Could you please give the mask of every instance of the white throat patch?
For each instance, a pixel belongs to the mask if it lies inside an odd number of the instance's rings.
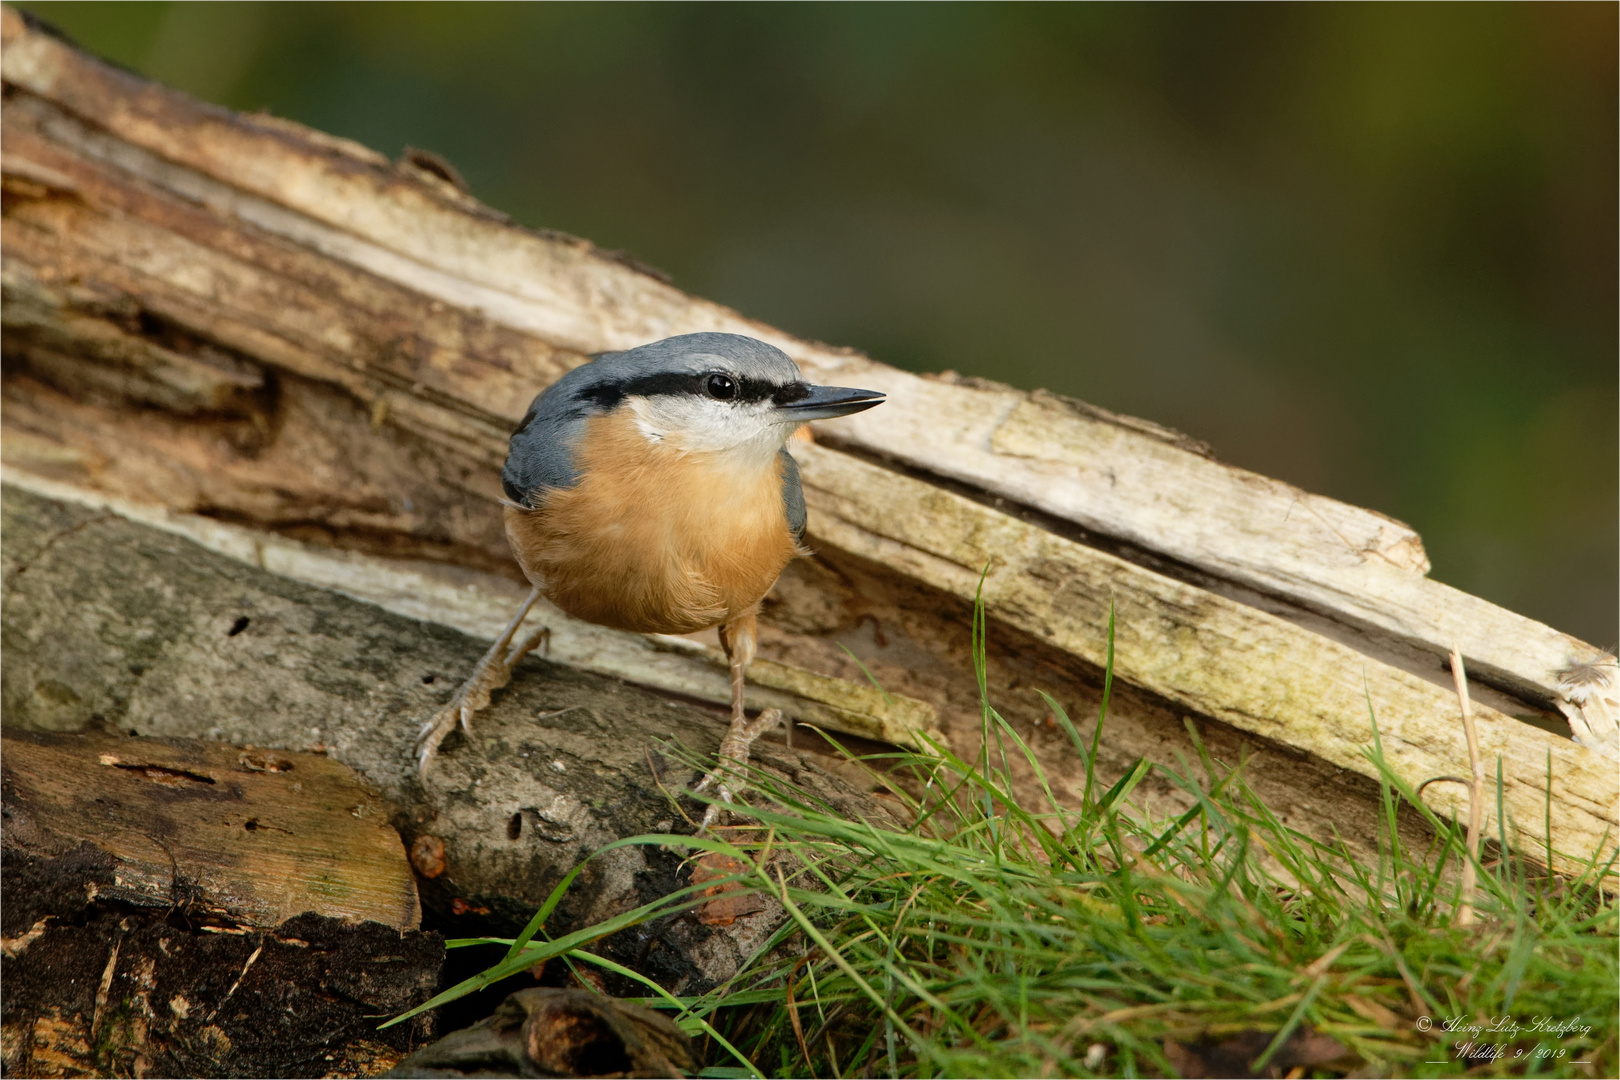
[[[781,420],[769,402],[742,403],[716,400],[685,394],[672,394],[649,397],[631,396],[624,401],[642,435],[649,441],[686,452],[721,455],[738,468],[762,468],[772,463],[796,425]]]

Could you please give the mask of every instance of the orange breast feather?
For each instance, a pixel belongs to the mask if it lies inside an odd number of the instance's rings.
[[[645,439],[627,413],[591,418],[574,452],[581,479],[573,488],[549,492],[535,511],[506,508],[506,531],[525,573],[563,612],[595,623],[640,632],[686,633],[711,627],[753,611],[798,548],[787,526],[779,461],[773,458],[766,468],[743,471],[727,465],[721,455],[686,453]]]

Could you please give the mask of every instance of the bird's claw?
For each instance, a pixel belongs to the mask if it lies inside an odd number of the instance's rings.
[[[737,791],[731,784],[741,785],[744,770],[749,762],[752,744],[757,738],[784,720],[780,709],[771,708],[765,710],[751,722],[744,716],[735,716],[721,743],[715,768],[702,778],[691,790],[696,794],[713,785],[719,800],[710,804],[706,809],[698,830],[698,836],[706,832],[726,805],[734,804]]]
[[[415,745],[419,778],[425,783],[428,772],[445,738],[458,726],[466,738],[471,739],[471,718],[488,705],[494,692],[507,684],[516,665],[532,650],[549,645],[550,629],[543,627],[514,642],[509,634],[497,640],[480,660],[473,672],[452,697],[420,730]]]

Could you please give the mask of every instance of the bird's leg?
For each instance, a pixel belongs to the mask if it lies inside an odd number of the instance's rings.
[[[513,668],[531,651],[549,640],[550,628],[542,628],[514,642],[514,637],[540,595],[540,589],[535,586],[520,606],[514,617],[484,655],[450,701],[423,726],[416,741],[419,775],[424,781],[443,741],[458,723],[464,734],[470,737],[470,720],[476,712],[488,705],[492,693],[509,682]]]
[[[728,731],[720,746],[716,767],[693,788],[696,793],[714,784],[722,802],[711,804],[705,812],[699,831],[705,831],[722,810],[722,803],[734,802],[735,790],[731,785],[740,781],[742,771],[748,763],[752,743],[763,733],[784,719],[779,709],[766,709],[752,722],[748,722],[744,709],[744,684],[746,668],[754,657],[756,646],[756,619],[750,614],[730,621],[720,627],[720,639],[730,661],[732,682],[732,717]],[[791,724],[789,720],[788,737],[791,741]]]
[[[757,643],[757,623],[755,615],[746,615],[722,625],[719,630],[720,640],[730,662],[732,701],[732,724],[734,729],[744,723],[745,672],[755,656]],[[792,725],[789,721],[784,728],[786,745],[792,749]]]

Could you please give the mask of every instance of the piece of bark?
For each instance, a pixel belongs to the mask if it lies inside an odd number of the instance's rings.
[[[470,1027],[452,1033],[407,1057],[383,1076],[406,1078],[461,1077],[670,1077],[688,1075],[697,1063],[688,1039],[668,1017],[645,1007],[586,991],[555,988],[536,988],[512,993],[490,1017]]]
[[[379,1033],[374,1017],[413,1008],[435,992],[444,956],[442,938],[433,933],[304,914],[267,929],[224,925],[185,895],[155,907],[143,893],[126,889],[119,860],[89,842],[55,856],[36,855],[13,844],[9,821],[3,842],[4,946],[0,967],[0,1061],[7,1076],[311,1077],[372,1074],[389,1067],[434,1035],[431,1015]]]
[[[457,739],[441,755],[425,791],[418,782],[412,748],[418,727],[435,713],[485,648],[471,637],[236,563],[174,536],[103,513],[42,499],[6,486],[0,489],[5,538],[4,713],[7,727],[68,732],[85,727],[304,750],[318,746],[362,775],[393,806],[393,821],[409,848],[443,852],[419,885],[423,905],[462,936],[511,933],[524,924],[566,872],[591,859],[552,919],[553,932],[582,928],[674,890],[681,859],[655,848],[631,847],[590,858],[609,842],[640,832],[690,832],[697,803],[676,797],[700,775],[680,754],[712,755],[726,726],[722,715],[531,657],[474,723],[472,743]],[[723,928],[670,919],[620,934],[604,946],[622,962],[653,963],[672,991],[699,992],[726,978],[781,917],[780,909],[769,907]],[[882,802],[851,788],[803,754],[767,743],[756,747],[753,761],[855,817],[887,818]]]
[[[354,921],[375,921],[400,930],[417,928],[421,917],[415,882],[388,807],[346,767],[320,754],[263,750],[192,741],[174,742],[103,735],[39,735],[19,732],[2,740],[6,844],[42,856],[57,856],[88,842],[114,859],[117,898],[132,905],[161,908],[184,904],[190,919],[226,928],[268,928],[305,912]],[[67,697],[74,691],[59,683],[53,692]],[[27,898],[13,893],[10,904],[27,905]]]

